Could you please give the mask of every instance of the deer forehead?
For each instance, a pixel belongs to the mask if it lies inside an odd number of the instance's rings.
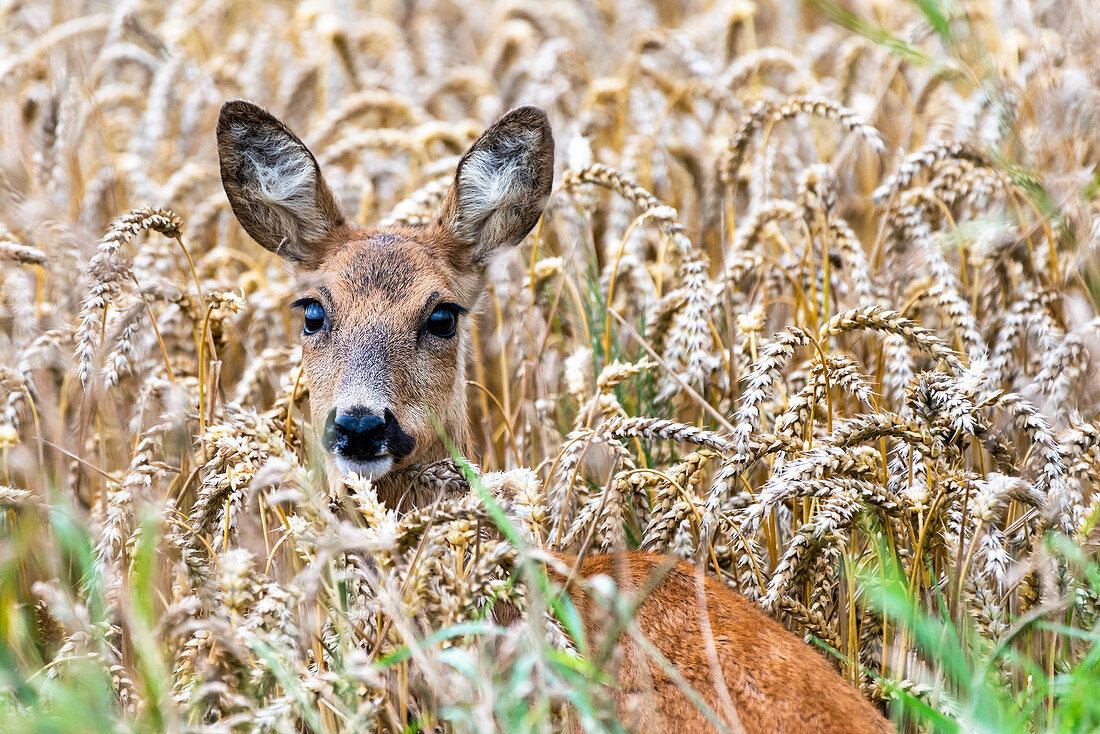
[[[333,253],[304,283],[308,287],[323,288],[341,317],[370,319],[384,314],[418,313],[433,296],[446,300],[456,299],[454,274],[445,261],[435,255],[433,246],[422,239],[421,233],[369,232],[353,236]]]

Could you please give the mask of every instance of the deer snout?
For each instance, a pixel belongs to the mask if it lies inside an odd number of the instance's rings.
[[[344,454],[350,457],[361,458],[371,458],[379,454],[383,447],[386,420],[371,413],[361,414],[350,412],[336,415],[333,421],[334,432],[342,438],[344,443]]]
[[[342,471],[358,473],[375,477],[381,476],[412,451],[416,441],[402,429],[394,413],[388,407],[379,414],[377,410],[358,406],[342,410],[334,409],[328,414],[322,438],[323,445],[335,457],[337,465]]]
[[[355,461],[367,461],[379,458],[385,451],[386,418],[369,409],[361,407],[354,407],[347,410],[333,409],[328,415],[323,437],[324,447],[334,454]],[[385,414],[392,416],[388,409]]]

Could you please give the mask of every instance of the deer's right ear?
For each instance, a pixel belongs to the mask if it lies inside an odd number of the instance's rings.
[[[284,258],[306,266],[316,266],[323,257],[323,244],[332,232],[344,224],[344,217],[311,152],[284,124],[258,106],[242,100],[226,102],[221,110],[217,126],[217,136],[222,182],[233,211],[240,224],[258,244]]]

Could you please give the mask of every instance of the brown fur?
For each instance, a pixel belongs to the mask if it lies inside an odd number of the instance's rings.
[[[712,660],[717,659],[734,710],[744,732],[847,732],[865,734],[894,731],[890,723],[832,668],[823,656],[712,576],[705,576],[683,561],[676,562],[662,556],[636,552],[585,558],[578,572],[582,578],[607,575],[616,581],[619,594],[633,594],[650,584],[656,584],[636,616],[639,629],[733,732],[739,731],[716,685]],[[628,636],[624,636],[613,668],[619,683],[614,695],[617,709],[630,729],[641,732],[700,732],[717,730],[683,692],[682,688]],[[574,583],[569,593],[584,622],[588,641],[601,641],[607,615],[603,607]],[[714,653],[708,654],[700,601],[704,604]],[[560,556],[571,569],[574,557]]]
[[[223,183],[236,216],[254,240],[298,266],[298,294],[321,302],[326,314],[326,329],[302,336],[304,369],[315,427],[323,424],[330,410],[367,394],[384,402],[416,445],[378,483],[380,499],[395,507],[400,503],[400,484],[387,481],[399,468],[444,458],[447,453],[429,417],[434,414],[457,447],[467,449],[465,373],[469,315],[463,316],[453,339],[424,339],[421,327],[433,304],[450,301],[472,314],[484,285],[485,265],[497,250],[519,243],[539,219],[552,183],[553,141],[545,113],[532,107],[514,110],[488,129],[460,160],[454,182],[434,223],[418,228],[358,229],[347,224],[311,153],[291,131],[268,113],[245,101],[226,103],[217,128]],[[746,732],[890,731],[890,725],[815,652],[711,576],[700,582],[693,568],[679,561],[642,605],[636,621],[643,633],[714,710],[731,722],[735,715]],[[678,686],[629,639],[619,649],[616,702],[622,718],[639,731],[696,732],[714,729]],[[581,576],[611,575],[624,591],[640,588],[665,561],[660,556],[634,553],[588,558],[580,567]],[[601,607],[574,585],[570,593],[582,616],[590,639],[599,639]],[[716,659],[730,696],[721,696],[710,660]],[[705,602],[711,635],[705,635],[699,601]],[[415,507],[431,498],[416,496],[404,499]]]

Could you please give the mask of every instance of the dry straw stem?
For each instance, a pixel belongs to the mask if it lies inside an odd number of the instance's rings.
[[[876,154],[884,153],[885,146],[878,130],[864,121],[853,111],[827,99],[803,96],[794,96],[780,103],[758,102],[741,119],[738,129],[730,139],[728,146],[728,159],[722,169],[723,182],[728,186],[734,183],[752,140],[759,131],[769,128],[777,122],[790,119],[800,115],[809,115],[833,121],[864,140]]]
[[[737,57],[720,75],[719,85],[726,90],[742,88],[753,76],[768,73],[772,71],[795,73],[802,78],[801,64],[795,56],[785,49],[772,47],[765,47],[751,50]]]
[[[899,166],[897,171],[889,177],[873,194],[873,199],[876,205],[883,205],[909,186],[916,177],[940,161],[955,159],[967,161],[979,166],[989,168],[991,164],[986,156],[965,143],[956,141],[942,141],[928,144],[907,156]]]
[[[737,232],[734,247],[734,251],[744,251],[760,245],[767,227],[773,223],[788,220],[793,220],[799,213],[798,206],[793,202],[783,200],[767,201],[749,215],[748,220]]]
[[[0,485],[0,505],[6,509],[12,509],[19,510],[29,508],[41,508],[46,506],[38,500],[30,490],[20,489],[5,485]]]
[[[377,90],[368,90],[347,97],[315,123],[306,137],[307,143],[312,147],[320,146],[334,136],[338,129],[348,124],[356,118],[376,111],[383,120],[391,123],[397,120],[411,122],[419,122],[423,116],[422,112],[414,109],[408,100],[390,92]]]
[[[682,226],[679,222],[676,210],[661,203],[658,199],[625,173],[603,164],[594,164],[583,169],[566,171],[563,177],[563,186],[567,191],[586,184],[597,185],[615,192],[630,202],[646,216],[654,220],[666,235],[672,236],[682,232]]]
[[[817,341],[824,343],[831,337],[857,329],[875,329],[895,335],[949,367],[950,371],[957,374],[963,372],[963,366],[952,350],[929,330],[922,327],[897,313],[878,307],[865,307],[836,315],[820,328]]]
[[[37,248],[23,244],[0,223],[0,259],[31,265],[45,265],[48,260],[47,255]]]
[[[615,417],[601,425],[601,430],[608,435],[616,438],[637,437],[660,439],[706,447],[720,453],[727,453],[733,448],[729,440],[715,433],[674,421],[646,418],[629,418]]]
[[[106,324],[106,312],[112,300],[121,288],[120,281],[129,274],[129,266],[116,260],[118,251],[140,233],[147,230],[156,231],[171,239],[180,237],[181,220],[171,211],[146,208],[131,211],[115,220],[98,244],[94,255],[89,262],[86,271],[88,293],[84,297],[79,319],[80,323],[76,335],[76,355],[78,362],[78,376],[82,384],[89,385],[94,369],[94,362],[99,341]]]

